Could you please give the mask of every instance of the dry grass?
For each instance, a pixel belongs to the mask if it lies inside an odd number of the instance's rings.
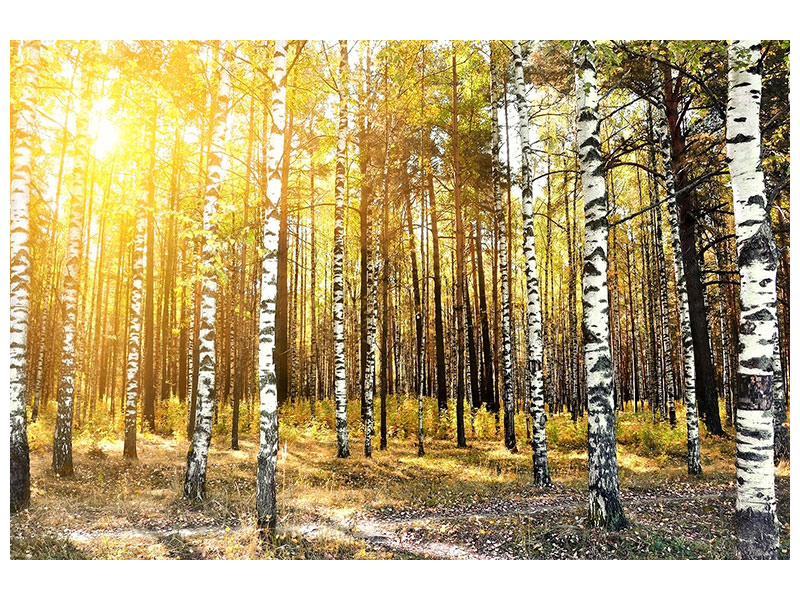
[[[223,410],[214,431],[208,471],[208,499],[196,505],[181,499],[187,442],[180,431],[181,419],[170,413],[174,435],[139,434],[138,462],[124,461],[118,428],[101,418],[77,432],[74,445],[75,477],[57,479],[49,469],[52,411],[30,427],[32,452],[32,508],[11,518],[11,553],[14,558],[381,558],[398,556],[343,531],[342,535],[314,538],[297,532],[304,524],[354,522],[365,515],[385,515],[417,511],[442,511],[484,506],[502,500],[512,513],[516,502],[564,503],[546,518],[511,513],[489,522],[460,517],[449,524],[454,539],[489,543],[496,537],[510,540],[509,555],[520,557],[593,556],[580,549],[603,549],[596,537],[606,536],[609,556],[632,557],[732,556],[732,499],[724,498],[668,509],[664,527],[654,527],[651,510],[636,507],[637,498],[674,494],[731,493],[735,471],[733,439],[702,437],[703,477],[688,477],[683,459],[684,429],[652,424],[648,414],[623,414],[619,420],[619,464],[624,498],[634,527],[615,538],[585,528],[581,522],[586,485],[585,423],[574,423],[566,416],[552,417],[548,424],[549,457],[554,486],[546,491],[534,489],[523,418],[518,419],[519,454],[509,454],[494,431],[494,416],[480,412],[475,418],[475,432],[467,449],[455,449],[449,423],[437,423],[432,401],[426,416],[428,431],[440,430],[442,439],[426,438],[426,456],[417,458],[414,436],[400,426],[394,427],[387,451],[375,451],[374,459],[363,458],[363,436],[351,426],[351,459],[336,459],[331,407],[323,403],[315,421],[309,421],[307,403],[285,408],[281,416],[278,480],[281,533],[273,545],[262,545],[254,528],[256,428],[247,422],[237,450],[230,450],[227,411]],[[788,526],[788,492],[789,464],[780,466],[781,519]],[[406,422],[410,403],[401,398],[389,400],[398,424]],[[441,532],[423,527],[412,533],[420,537],[441,536]],[[351,406],[351,423],[359,422],[355,408]],[[410,551],[399,556],[418,557],[421,553]],[[784,554],[788,556],[788,528]]]

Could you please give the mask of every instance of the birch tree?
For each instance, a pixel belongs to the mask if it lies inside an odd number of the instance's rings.
[[[464,230],[462,214],[460,161],[459,160],[458,111],[458,94],[455,41],[452,50],[452,106],[451,131],[453,151],[453,192],[456,247],[455,254],[456,270],[454,308],[456,320],[456,346],[457,366],[456,407],[457,447],[462,448],[466,447],[466,442],[464,422],[464,368],[465,362],[464,329],[465,318],[464,313],[465,290],[464,257]]]
[[[63,331],[61,361],[59,374],[57,415],[54,435],[52,467],[58,476],[70,476],[74,473],[72,455],[72,437],[76,367],[76,355],[77,317],[82,256],[82,241],[84,216],[86,171],[89,159],[87,134],[91,84],[88,73],[83,73],[86,78],[80,107],[76,113],[75,160],[73,171],[66,253],[62,270],[62,283],[61,302],[63,313]]]
[[[546,418],[544,402],[542,367],[543,363],[542,318],[539,290],[539,275],[535,249],[532,184],[533,180],[533,153],[530,140],[528,103],[525,94],[525,85],[523,67],[522,48],[519,40],[514,40],[513,47],[516,102],[518,114],[518,126],[521,145],[523,242],[526,261],[527,299],[526,307],[527,325],[527,365],[530,385],[529,398],[529,409],[533,429],[531,436],[533,455],[534,483],[542,486],[551,484],[547,455],[546,438]]]
[[[372,457],[372,439],[374,435],[374,404],[375,390],[376,356],[375,351],[377,327],[377,270],[376,253],[373,240],[372,211],[367,207],[367,226],[368,238],[366,255],[367,265],[366,277],[367,281],[367,302],[366,325],[367,345],[365,359],[364,390],[365,416],[365,457]]]
[[[388,226],[389,222],[388,185],[389,161],[389,123],[388,118],[385,122],[385,134],[384,153],[382,173],[383,178],[382,187],[380,242],[380,272],[381,318],[380,411],[380,449],[386,449],[388,445],[387,426],[387,408],[388,396],[390,355],[389,326],[390,314],[389,279],[390,267]],[[373,325],[377,314],[378,292],[377,271],[377,252],[372,252],[375,259],[373,269],[373,305],[369,320]],[[372,377],[375,373],[375,362],[373,353],[372,364]],[[375,331],[372,338],[374,343],[376,335]],[[384,94],[389,94],[387,89]]]
[[[416,345],[417,420],[417,456],[424,456],[424,400],[426,369],[426,355],[427,311],[423,309],[422,291],[428,288],[424,285],[421,291],[420,278],[417,263],[412,220],[411,192],[407,188],[407,219],[408,233],[411,245],[411,257],[414,309],[414,317]],[[421,185],[419,190],[420,210],[419,232],[420,244],[420,265],[424,275],[426,263],[424,244],[426,236],[425,199],[425,163],[421,151],[418,156],[418,161]],[[425,55],[423,46],[421,57],[421,67],[420,118],[424,117],[425,95]],[[420,134],[420,146],[424,142]],[[423,305],[427,308],[427,302]]]
[[[622,528],[625,523],[619,492],[614,405],[608,310],[609,303],[607,282],[608,206],[599,133],[598,99],[596,73],[595,44],[588,40],[581,40],[575,44],[578,150],[582,182],[585,225],[585,236],[583,290],[583,323],[588,415],[589,518],[593,525],[615,530]]]
[[[502,396],[504,408],[505,445],[510,451],[517,452],[514,424],[514,393],[512,361],[511,327],[509,254],[507,249],[508,231],[508,222],[505,218],[501,186],[500,144],[498,116],[498,105],[499,101],[497,69],[495,64],[493,48],[490,44],[490,86],[492,141],[492,177],[494,208],[498,234],[498,260],[501,279],[500,291],[501,325],[502,338],[501,343],[502,368],[503,376]]]
[[[260,418],[259,448],[257,462],[257,522],[260,529],[274,529],[277,521],[276,508],[276,475],[278,436],[278,412],[275,352],[275,322],[277,287],[279,216],[277,212],[282,191],[280,162],[284,141],[286,89],[285,85],[287,40],[276,40],[273,60],[272,127],[270,131],[267,161],[267,209],[263,233],[264,255],[262,259],[261,278],[261,296],[259,316],[259,384]]]
[[[140,393],[140,381],[139,377],[140,369],[142,318],[143,277],[145,237],[147,215],[142,206],[138,206],[136,212],[135,231],[132,271],[132,284],[129,314],[129,324],[126,381],[126,398],[125,421],[123,456],[128,459],[137,459],[136,442],[137,410],[137,399]]]
[[[216,318],[217,274],[216,268],[217,242],[216,208],[223,179],[223,157],[229,95],[229,76],[226,64],[217,70],[219,78],[216,97],[212,103],[211,122],[203,214],[203,237],[201,255],[201,266],[203,273],[200,296],[200,307],[197,397],[197,409],[192,441],[187,456],[187,466],[184,487],[184,495],[187,499],[200,500],[205,497],[206,468],[209,449],[216,388],[215,376],[216,356],[215,322]]]
[[[366,223],[366,245],[364,255],[366,275],[365,321],[366,329],[366,341],[363,384],[365,445],[364,450],[366,457],[372,457],[372,439],[374,435],[374,408],[376,363],[375,349],[377,326],[377,268],[373,226],[374,218],[374,212],[369,201],[362,215]]]
[[[686,411],[687,433],[687,467],[690,474],[701,474],[698,415],[696,391],[694,345],[691,327],[688,296],[681,243],[679,233],[678,211],[674,176],[670,154],[670,139],[664,100],[663,81],[660,68],[656,73],[659,80],[656,84],[655,95],[656,109],[654,126],[661,166],[664,176],[668,218],[672,243],[674,267],[679,306],[681,333],[683,351],[684,403]]]
[[[337,457],[346,459],[350,454],[348,440],[347,417],[347,393],[344,318],[345,297],[343,267],[344,257],[344,228],[346,161],[348,60],[346,40],[340,40],[339,91],[339,119],[337,135],[335,187],[335,214],[333,268],[333,319],[334,341],[334,394],[336,415]]]
[[[774,341],[777,334],[776,293],[776,274],[777,262],[767,208],[761,159],[761,134],[759,120],[762,87],[760,42],[736,40],[729,45],[728,98],[726,132],[727,153],[732,185],[740,284],[740,305],[737,409],[736,413],[737,481],[736,513],[739,557],[747,559],[777,559],[778,534],[777,529],[773,435],[773,363]]]
[[[20,92],[15,127],[15,140],[12,152],[12,164],[10,194],[10,360],[10,508],[11,514],[26,508],[30,505],[30,464],[26,418],[26,403],[29,389],[26,377],[27,365],[28,326],[30,309],[31,261],[29,243],[29,223],[32,156],[32,145],[35,133],[35,106],[36,72],[40,48],[36,42],[22,43],[20,47],[21,59],[19,77]]]

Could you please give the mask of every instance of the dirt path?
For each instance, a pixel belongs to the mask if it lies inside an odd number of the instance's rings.
[[[370,547],[422,558],[484,560],[514,558],[509,553],[497,548],[479,551],[445,539],[435,541],[418,539],[414,530],[427,529],[444,522],[476,519],[527,516],[551,512],[579,510],[586,502],[581,492],[549,494],[531,499],[512,501],[497,500],[487,503],[399,511],[389,514],[357,513],[346,519],[335,519],[319,516],[304,523],[287,523],[279,525],[279,533],[300,536],[305,539],[316,540],[330,539],[348,541],[361,541]],[[135,528],[100,530],[80,529],[68,530],[63,533],[71,542],[86,543],[103,539],[152,541],[187,540],[220,535],[254,532],[253,526],[226,527],[205,526],[193,528]],[[693,494],[689,488],[683,493],[664,494],[655,489],[651,496],[640,493],[623,498],[625,505],[631,509],[653,505],[681,502],[703,502],[735,495],[731,489],[725,488],[711,493]]]

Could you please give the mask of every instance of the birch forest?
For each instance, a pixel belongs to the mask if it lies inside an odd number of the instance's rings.
[[[789,42],[777,40],[681,41],[655,40],[376,40],[10,41],[10,551],[12,559],[354,559],[789,559],[790,267]]]

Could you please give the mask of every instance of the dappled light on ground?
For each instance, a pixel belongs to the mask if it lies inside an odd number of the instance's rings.
[[[294,424],[294,406],[283,409],[278,468],[279,536],[275,546],[262,547],[256,533],[254,476],[257,445],[253,432],[242,432],[239,451],[229,449],[229,430],[215,429],[209,462],[208,499],[195,505],[181,498],[187,441],[165,434],[140,436],[137,462],[125,462],[120,441],[86,426],[75,439],[76,471],[74,478],[59,479],[49,470],[49,449],[39,435],[52,424],[50,413],[31,427],[36,444],[32,451],[33,507],[12,518],[11,556],[22,558],[546,558],[733,558],[736,548],[733,534],[734,444],[730,437],[703,436],[703,476],[688,476],[683,456],[669,444],[679,435],[663,424],[654,429],[648,414],[626,415],[619,423],[619,460],[623,501],[631,526],[618,534],[593,530],[586,525],[586,450],[580,447],[581,425],[564,416],[552,416],[548,423],[562,435],[549,446],[553,486],[542,489],[533,486],[531,455],[522,442],[519,454],[509,454],[500,438],[469,439],[469,448],[457,449],[452,439],[426,439],[426,456],[418,457],[413,439],[389,438],[389,447],[366,460],[360,453],[364,437],[354,428],[351,437],[353,455],[348,460],[335,459],[335,432],[324,420],[303,427]],[[778,468],[779,514],[784,531],[781,558],[788,557],[789,464],[785,460]],[[642,432],[652,430],[657,436],[642,443]],[[524,423],[520,423],[519,440],[525,440]],[[491,413],[475,417],[492,421]]]

